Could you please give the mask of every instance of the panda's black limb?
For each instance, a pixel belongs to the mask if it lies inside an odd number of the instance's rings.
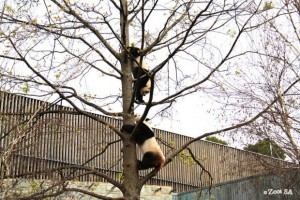
[[[133,90],[135,94],[134,95],[135,97],[134,102],[137,104],[143,104],[145,103],[143,99],[143,97],[140,91],[141,91],[141,87],[142,88],[140,83],[137,83],[137,80],[134,80],[134,83]]]
[[[135,127],[134,125],[123,125],[121,129],[121,133],[122,132],[132,133]]]
[[[155,167],[155,168],[159,167],[158,159],[159,160],[160,160],[159,156],[156,154],[152,152],[146,152],[143,156],[143,157],[142,161],[138,160],[137,166],[138,170],[144,170]]]
[[[133,101],[137,104],[141,105],[145,105],[147,103],[143,101],[144,102],[141,102],[137,100]]]
[[[138,69],[133,72],[133,74],[135,79],[134,81],[134,85],[133,89],[135,92],[135,103],[140,104],[145,104],[145,100],[144,102],[143,98],[142,90],[145,86],[146,88],[147,83],[150,79],[148,75],[144,70]]]
[[[143,97],[138,91],[136,95],[136,100],[134,102],[137,104],[145,104],[145,100],[144,102]]]
[[[142,88],[140,82],[137,86],[136,82],[135,82],[133,90],[134,90],[135,94],[135,103],[140,104],[144,103],[143,97],[140,91],[141,89]]]

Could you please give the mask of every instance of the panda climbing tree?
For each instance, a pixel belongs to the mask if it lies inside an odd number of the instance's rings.
[[[141,63],[141,51],[139,48],[135,47],[130,47],[128,48],[130,55],[129,55],[131,70],[132,68],[132,72],[134,79],[134,85],[133,89],[135,92],[134,97],[135,95],[135,102],[138,104],[145,103],[144,99],[143,101],[143,96],[144,96],[149,93],[150,93],[151,85],[151,81],[149,75],[148,76],[149,69],[144,59]]]
[[[138,160],[137,166],[138,170],[145,170],[151,168],[161,169],[163,167],[165,160],[165,156],[164,156],[162,151],[155,138],[153,130],[151,124],[150,124],[148,119],[145,119],[137,128],[137,132],[135,136],[135,140],[142,154],[142,161]],[[123,125],[122,130],[122,132],[132,133],[136,126],[130,125]],[[136,115],[135,120],[135,124],[139,123],[141,117]]]
[[[133,133],[134,129],[136,129],[136,134],[135,132],[134,138],[142,154],[142,160],[138,160],[137,165],[138,170],[143,170],[151,168],[161,169],[163,167],[165,160],[163,153],[155,138],[153,130],[151,125],[148,119],[145,120],[137,126],[141,118],[140,116],[135,116],[135,125],[123,125],[121,132]],[[133,89],[134,90],[135,102],[139,104],[144,103],[143,97],[150,92],[151,87],[151,83],[150,78],[148,73],[149,69],[145,61],[141,59],[141,50],[136,47],[128,47],[129,53],[130,64],[134,80]]]

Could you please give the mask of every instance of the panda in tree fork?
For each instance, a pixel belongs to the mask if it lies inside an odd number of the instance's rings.
[[[131,68],[132,70],[133,76],[135,80],[133,89],[136,91],[135,97],[136,101],[138,104],[145,103],[142,97],[149,93],[150,93],[151,85],[150,77],[148,75],[149,69],[146,63],[143,58],[142,64],[141,62],[140,64],[141,52],[140,54],[140,49],[136,47],[129,47],[128,50],[131,55],[129,55]]]

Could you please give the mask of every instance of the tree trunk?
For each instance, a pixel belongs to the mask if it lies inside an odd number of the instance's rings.
[[[132,101],[133,90],[132,89],[132,75],[131,68],[129,64],[129,60],[125,48],[127,48],[129,43],[129,32],[128,15],[127,0],[122,0],[121,3],[120,21],[121,37],[123,47],[121,54],[122,82],[123,111],[124,116],[123,119],[123,124],[134,124],[134,117]],[[141,188],[138,184],[139,180],[137,165],[137,160],[136,145],[135,140],[131,138],[129,132],[127,135],[126,132],[123,139],[123,147],[122,151],[123,155],[123,188],[121,189],[124,197],[131,200],[140,199]]]
[[[124,180],[123,182],[124,190],[122,191],[124,196],[125,197],[129,199],[139,199],[140,195],[141,189],[138,185],[139,179],[137,166],[136,159],[136,146],[135,141],[131,140],[130,138],[130,134],[127,135],[123,142],[123,170]]]

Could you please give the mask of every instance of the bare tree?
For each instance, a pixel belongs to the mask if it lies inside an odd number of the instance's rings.
[[[136,144],[133,138],[136,133],[129,134],[121,132],[117,127],[87,111],[92,111],[109,116],[122,118],[124,124],[134,124],[134,115],[138,109],[142,109],[142,120],[146,117],[150,109],[167,110],[178,98],[187,97],[196,92],[208,92],[215,84],[220,80],[225,82],[228,77],[224,71],[228,71],[229,61],[238,57],[233,53],[235,48],[239,47],[240,41],[245,35],[251,35],[252,31],[268,22],[272,17],[267,17],[261,21],[256,18],[267,11],[260,1],[206,1],[182,0],[165,2],[156,0],[84,1],[55,0],[43,1],[16,0],[3,2],[1,14],[0,39],[2,47],[0,55],[1,61],[0,77],[2,90],[11,91],[31,96],[46,97],[50,99],[57,99],[72,107],[75,111],[64,110],[40,111],[38,115],[62,112],[77,115],[84,115],[110,128],[114,133],[118,135],[123,145],[123,182],[116,181],[106,174],[84,166],[70,166],[70,168],[90,169],[87,173],[96,174],[102,177],[119,188],[126,199],[138,199],[143,185],[159,171],[155,169],[143,178],[139,178],[137,166]],[[132,57],[128,50],[129,46],[135,46],[141,49],[141,59],[147,62],[151,69],[148,73],[152,84],[152,88],[146,104],[137,106],[134,101],[132,70],[130,66]],[[223,129],[203,134],[196,138],[191,140],[179,148],[173,150],[166,160],[165,165],[191,144],[207,136],[232,130],[253,123],[273,106],[297,84],[299,79],[290,81],[288,86],[280,90],[263,106],[258,111],[241,122]],[[59,183],[63,192],[68,190],[64,184],[65,179]],[[247,91],[254,96],[254,91]],[[242,57],[244,52],[239,52]]]
[[[300,78],[299,69],[300,44],[299,29],[299,3],[296,1],[274,1],[264,5],[265,12],[259,15],[258,19],[263,25],[255,32],[256,40],[250,40],[251,45],[249,51],[234,55],[233,57],[243,56],[244,57],[227,69],[231,72],[232,76],[223,82],[221,93],[226,97],[227,101],[225,107],[229,109],[231,114],[227,113],[231,120],[241,121],[248,117],[253,116],[257,111],[273,102],[260,119],[236,131],[243,134],[248,133],[250,137],[255,140],[263,138],[272,140],[283,149],[289,160],[299,164],[299,150],[300,146],[299,133],[299,82]],[[244,140],[243,142],[255,143],[254,141]]]

